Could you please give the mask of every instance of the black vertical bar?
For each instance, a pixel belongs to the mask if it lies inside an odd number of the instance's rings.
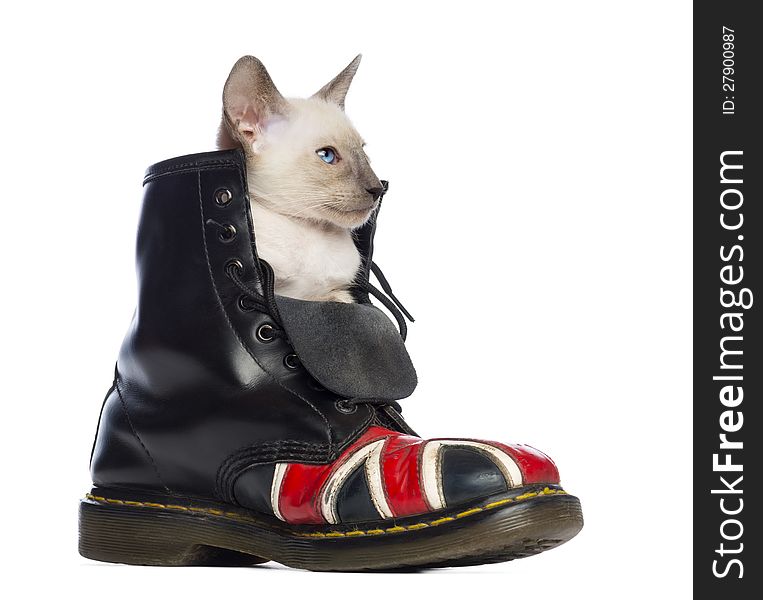
[[[763,502],[755,493],[761,478],[763,425],[761,418],[763,367],[760,350],[763,343],[760,308],[763,303],[761,240],[763,236],[763,130],[761,126],[763,63],[763,25],[755,15],[760,7],[754,2],[715,1],[694,4],[694,468],[694,596],[725,598],[763,598],[763,538],[760,530]],[[722,162],[730,166],[722,173]]]

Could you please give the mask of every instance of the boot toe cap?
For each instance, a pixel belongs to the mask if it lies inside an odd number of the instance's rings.
[[[559,484],[559,474],[552,460],[546,455],[530,446],[469,439],[422,439],[375,426],[370,428],[332,464],[279,464],[273,473],[269,494],[272,501],[272,512],[280,519],[293,524],[329,524],[380,521],[411,516],[438,513],[443,510],[476,507],[490,497],[522,494],[521,488],[532,486]]]
[[[422,482],[428,503],[434,510],[462,505],[471,501],[499,494],[529,485],[542,484],[555,485],[559,484],[559,473],[553,461],[546,455],[530,446],[473,440],[433,440],[426,445],[422,459]]]

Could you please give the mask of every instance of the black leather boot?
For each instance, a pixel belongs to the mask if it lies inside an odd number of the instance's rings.
[[[80,506],[80,553],[101,561],[156,565],[251,564],[270,560],[312,570],[354,570],[477,564],[504,561],[541,552],[571,539],[583,527],[579,501],[561,489],[557,469],[548,457],[529,446],[465,439],[421,440],[402,419],[397,401],[413,393],[417,378],[403,343],[405,324],[398,302],[371,260],[376,214],[356,235],[363,266],[354,304],[308,302],[274,296],[272,269],[258,258],[249,204],[243,155],[235,150],[182,157],[157,164],[147,171],[137,249],[139,303],[118,359],[114,382],[103,404],[91,460],[93,487]],[[399,321],[398,328],[369,301],[369,293],[379,298]],[[387,296],[367,282],[375,269]]]

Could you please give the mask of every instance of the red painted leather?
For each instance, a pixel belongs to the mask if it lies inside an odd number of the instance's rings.
[[[328,477],[334,464],[321,465],[289,464],[283,479],[279,496],[279,511],[286,522],[296,524],[316,524],[325,523],[318,505],[318,492],[322,485]]]
[[[431,510],[423,494],[421,479],[421,451],[424,441],[420,438],[401,434],[382,427],[373,426],[345,450],[335,462],[327,465],[317,465],[293,463],[288,465],[281,486],[278,506],[281,516],[290,524],[326,524],[321,512],[320,501],[323,489],[333,472],[360,448],[379,439],[387,438],[382,453],[381,469],[387,501],[395,517],[401,517],[427,513]],[[483,440],[471,440],[491,445],[502,450],[512,457],[522,472],[524,485],[541,483],[559,484],[559,474],[555,464],[548,456],[533,447],[521,444],[507,444]],[[439,438],[457,441],[465,438]]]
[[[357,450],[369,443],[387,436],[395,436],[400,434],[382,427],[372,426],[365,431],[363,435],[347,448],[334,463],[326,465],[313,465],[293,463],[288,466],[282,482],[279,498],[279,511],[286,522],[294,524],[322,524],[327,523],[321,513],[319,502],[322,489],[332,472]]]
[[[552,459],[542,452],[530,446],[522,444],[507,444],[490,441],[488,443],[503,450],[513,458],[522,471],[524,484],[534,484],[538,483],[559,484],[560,478],[558,470]]]
[[[411,436],[399,435],[389,439],[386,444],[382,458],[383,460],[382,469],[386,494],[389,505],[395,516],[405,516],[425,513],[431,510],[423,496],[421,488],[419,461],[423,439]]]

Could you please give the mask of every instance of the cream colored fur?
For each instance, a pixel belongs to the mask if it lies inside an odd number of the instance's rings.
[[[364,224],[376,208],[381,184],[371,168],[363,148],[364,142],[344,112],[344,99],[360,59],[359,55],[339,75],[312,97],[307,99],[285,99],[278,92],[261,62],[253,57],[243,57],[234,66],[226,83],[223,96],[224,112],[218,143],[221,148],[242,146],[247,158],[249,189],[258,255],[274,267],[276,293],[301,299],[353,302],[349,291],[360,265],[360,257],[352,237],[352,230]],[[333,148],[338,158],[335,164],[326,164],[316,152],[325,148]]]

